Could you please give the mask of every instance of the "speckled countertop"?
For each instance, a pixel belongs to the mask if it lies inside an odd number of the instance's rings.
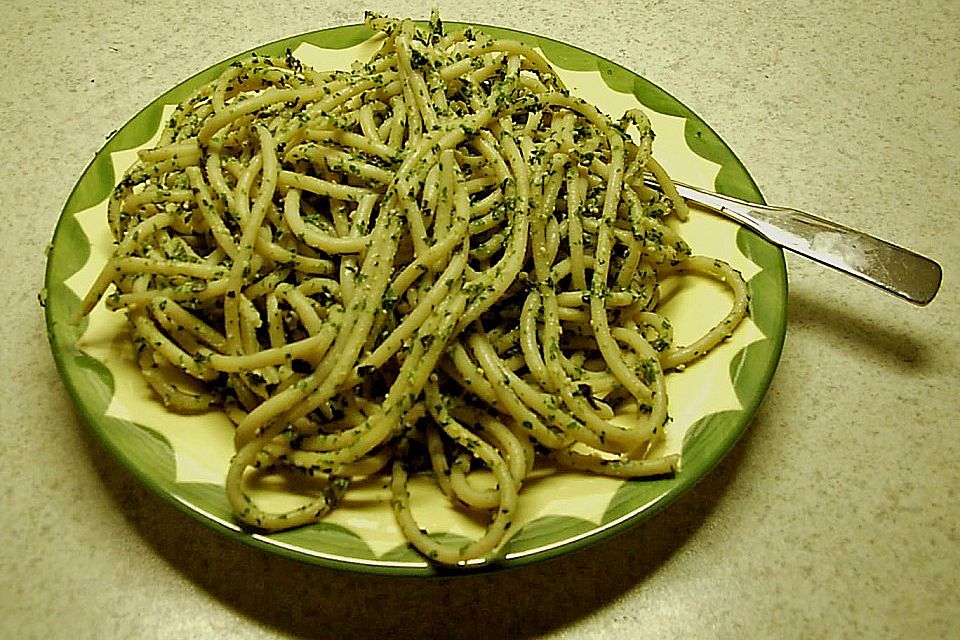
[[[365,7],[349,2],[293,3],[86,2],[6,1],[0,26],[0,51],[6,63],[0,107],[0,198],[3,322],[0,326],[0,450],[3,462],[0,490],[0,636],[13,638],[520,637],[572,638],[944,637],[960,635],[960,323],[960,215],[960,5],[953,0],[704,2],[677,0],[570,4],[561,2],[437,2],[446,19],[498,24],[561,39],[616,61],[667,89],[711,124],[742,159],[769,202],[790,204],[875,233],[939,259],[945,270],[943,291],[928,308],[916,308],[790,255],[789,331],[774,383],[745,437],[710,475],[658,517],[590,550],[521,570],[467,580],[402,581],[338,573],[273,557],[221,537],[156,498],[107,455],[75,412],[53,365],[36,296],[43,279],[44,250],[71,187],[106,137],[157,95],[198,70],[237,52],[301,31],[358,22]],[[397,15],[423,15],[420,2],[373,2],[367,7]]]

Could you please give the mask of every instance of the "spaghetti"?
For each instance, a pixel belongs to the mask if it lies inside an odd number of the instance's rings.
[[[507,535],[526,476],[540,463],[621,477],[657,476],[676,472],[678,456],[651,457],[668,416],[663,372],[701,357],[733,331],[747,311],[747,288],[739,274],[722,261],[694,255],[668,220],[687,216],[685,206],[651,152],[653,133],[643,112],[631,109],[617,122],[568,92],[543,56],[519,42],[492,39],[471,29],[447,34],[436,14],[425,27],[368,13],[366,23],[382,35],[377,54],[347,71],[320,72],[304,66],[288,53],[285,59],[254,56],[232,65],[176,108],[155,148],[142,152],[109,198],[108,220],[117,248],[78,310],[78,320],[104,298],[108,308],[126,312],[143,377],[172,411],[222,409],[235,424],[235,454],[226,476],[226,494],[238,520],[254,529],[279,530],[319,521],[358,478],[388,474],[396,522],[416,549],[441,564],[460,564],[489,557]],[[716,327],[689,346],[675,346],[668,320],[658,313],[661,280],[682,271],[720,280],[734,293],[731,311]],[[449,544],[421,530],[411,510],[408,477],[428,470],[455,507],[490,514],[485,534],[464,546]],[[252,475],[290,472],[312,479],[317,489],[310,502],[285,513],[267,513],[247,492]],[[643,184],[651,174],[663,188],[654,191]],[[622,426],[615,416],[632,416],[631,426]]]

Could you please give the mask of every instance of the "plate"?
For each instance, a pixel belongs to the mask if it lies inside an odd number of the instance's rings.
[[[221,413],[187,416],[168,413],[153,396],[134,366],[122,316],[99,307],[77,327],[67,321],[113,248],[105,219],[105,199],[140,147],[150,147],[172,107],[235,60],[250,54],[246,52],[209,68],[176,86],[143,109],[108,141],[79,179],[62,212],[49,253],[45,286],[48,335],[59,372],[80,413],[109,451],[143,483],[172,504],[225,535],[270,552],[326,567],[381,574],[433,575],[440,571],[405,543],[379,485],[352,495],[321,523],[275,534],[250,534],[233,522],[222,485],[232,451],[232,427]],[[748,425],[773,376],[785,334],[787,286],[783,253],[757,236],[717,216],[695,210],[681,229],[694,251],[728,260],[747,278],[751,300],[749,316],[730,339],[708,357],[667,378],[671,417],[663,452],[682,452],[682,470],[672,478],[626,481],[582,474],[546,473],[526,482],[512,532],[486,570],[514,567],[553,557],[597,542],[650,517],[697,483],[729,450]],[[626,109],[638,106],[648,112],[657,135],[653,153],[674,178],[748,200],[763,202],[746,169],[712,129],[680,102],[645,79],[601,57],[557,41],[508,29],[475,25],[493,36],[516,39],[538,48],[557,69],[571,91],[617,117]],[[289,49],[304,62],[321,69],[346,68],[353,59],[370,56],[377,44],[372,32],[361,24],[306,33],[257,48],[256,53],[275,56]],[[719,285],[699,280],[672,288],[667,309],[681,343],[724,314],[729,300]],[[429,487],[412,486],[418,517],[429,530],[452,536],[475,536],[479,524],[454,512]],[[454,30],[468,25],[447,23]]]

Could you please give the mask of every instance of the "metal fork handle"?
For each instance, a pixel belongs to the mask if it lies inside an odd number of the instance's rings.
[[[778,246],[850,275],[917,305],[927,305],[938,292],[942,278],[942,269],[938,263],[926,257],[868,234],[796,209],[761,205],[676,182],[678,193],[685,199],[719,213],[734,220]],[[656,182],[649,178],[645,181],[650,186],[659,188]]]

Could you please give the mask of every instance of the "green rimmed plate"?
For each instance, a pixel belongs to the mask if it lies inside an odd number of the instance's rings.
[[[99,307],[77,328],[66,322],[113,249],[105,214],[105,199],[140,147],[150,147],[172,106],[221,72],[234,57],[190,78],[151,103],[113,136],[82,175],[67,202],[55,232],[46,277],[48,335],[59,370],[82,415],[109,450],[145,484],[172,503],[226,535],[274,553],[325,566],[373,573],[427,575],[438,572],[404,542],[390,510],[385,485],[371,485],[348,493],[345,503],[320,524],[271,535],[249,534],[232,521],[222,484],[232,449],[232,429],[225,417],[216,412],[199,416],[171,415],[155,400],[132,362],[132,349],[124,335],[124,318]],[[671,420],[662,450],[683,453],[683,469],[672,479],[628,481],[569,473],[542,473],[525,483],[520,508],[510,536],[488,568],[519,566],[592,544],[654,514],[693,485],[716,464],[746,428],[774,373],[785,333],[787,286],[782,252],[756,236],[721,218],[696,210],[681,230],[695,252],[726,259],[750,281],[751,313],[732,338],[705,359],[667,378]],[[613,116],[640,105],[649,115],[657,135],[653,153],[676,179],[760,203],[760,194],[736,156],[702,120],[664,91],[618,65],[563,43],[511,30],[479,26],[492,35],[521,40],[540,49],[562,75],[569,88]],[[378,46],[371,31],[361,25],[312,32],[259,47],[257,53],[276,56],[288,49],[315,68],[346,68],[353,59],[368,57]],[[725,313],[729,298],[718,284],[701,280],[686,280],[669,288],[666,307],[680,343],[699,334]],[[413,485],[414,505],[422,526],[452,538],[476,536],[481,525],[449,508],[425,478]],[[296,497],[263,488],[263,498],[278,506]]]

